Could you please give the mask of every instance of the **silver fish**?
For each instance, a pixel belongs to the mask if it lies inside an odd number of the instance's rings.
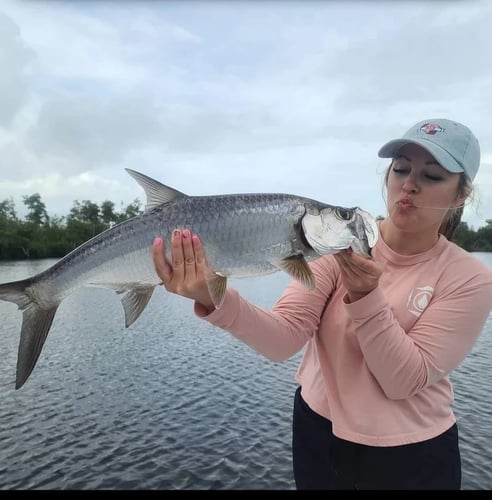
[[[155,271],[150,248],[156,236],[168,238],[175,228],[189,228],[200,236],[211,272],[207,283],[216,307],[221,307],[229,278],[242,278],[263,275],[282,270],[312,290],[317,285],[307,263],[326,254],[332,254],[350,247],[357,253],[368,256],[378,237],[378,228],[373,216],[359,208],[347,208],[330,205],[306,198],[287,194],[239,194],[208,196],[189,196],[136,171],[127,169],[145,191],[147,199],[145,211],[140,215],[127,220],[101,233],[75,249],[46,270],[29,278],[0,285],[0,300],[13,302],[24,312],[18,351],[15,389],[19,389],[27,380],[36,364],[60,303],[78,287],[93,286],[113,289],[122,296],[126,327],[130,326],[143,312],[160,280]],[[170,245],[166,245],[168,259]]]

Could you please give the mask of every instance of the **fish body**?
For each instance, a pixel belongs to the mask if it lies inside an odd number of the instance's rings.
[[[73,291],[83,286],[109,287],[120,294],[125,314],[125,326],[130,326],[142,313],[160,280],[155,271],[151,250],[153,240],[157,237],[169,238],[175,228],[188,228],[199,235],[205,250],[210,273],[207,282],[216,307],[220,307],[224,297],[228,278],[243,278],[264,275],[283,270],[312,290],[315,286],[314,278],[307,263],[323,255],[337,252],[350,247],[357,253],[368,256],[378,237],[377,225],[371,215],[357,207],[350,209],[330,205],[307,198],[285,194],[238,194],[207,196],[189,196],[133,170],[127,170],[144,187],[147,197],[147,205],[144,213],[123,222],[97,235],[68,254],[46,270],[29,278],[15,282],[0,284],[0,299],[16,303],[23,313],[17,365],[16,390],[25,383],[35,366],[59,305]],[[170,245],[166,245],[167,256],[170,260]]]

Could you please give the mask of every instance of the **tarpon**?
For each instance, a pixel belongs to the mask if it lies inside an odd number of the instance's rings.
[[[113,289],[122,296],[126,327],[130,326],[144,311],[156,286],[161,283],[154,267],[151,250],[153,240],[157,237],[169,238],[175,228],[187,228],[199,235],[206,253],[210,274],[208,281],[210,293],[216,307],[221,307],[229,278],[243,278],[264,275],[282,270],[311,290],[317,286],[308,262],[327,254],[332,254],[350,248],[357,253],[368,256],[378,237],[378,229],[375,219],[367,212],[357,207],[349,208],[331,205],[307,198],[288,194],[232,194],[209,196],[189,196],[136,171],[127,169],[146,192],[147,202],[143,213],[109,228],[76,248],[45,271],[23,280],[0,284],[0,300],[14,302],[23,312],[23,316],[18,353],[15,389],[19,389],[27,380],[36,364],[60,303],[75,290],[83,286],[95,286]],[[166,245],[167,257],[170,258],[170,245]]]

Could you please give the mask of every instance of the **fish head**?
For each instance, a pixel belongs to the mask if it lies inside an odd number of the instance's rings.
[[[325,205],[321,207],[313,206],[306,206],[306,212],[301,221],[304,236],[309,244],[318,255],[332,254],[350,248],[356,253],[366,256],[371,256],[371,250],[376,244],[379,233],[377,223],[372,215],[358,207],[348,208],[337,206]]]

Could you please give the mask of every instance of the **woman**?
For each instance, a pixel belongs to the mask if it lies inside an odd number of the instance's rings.
[[[467,127],[448,119],[419,121],[400,139],[391,141],[381,148],[378,156],[392,159],[385,177],[388,214],[380,223],[380,237],[369,259],[348,251],[323,257],[310,264],[318,286],[313,293],[292,280],[271,311],[258,307],[241,297],[236,290],[229,287],[222,308],[215,310],[205,282],[206,258],[198,236],[185,229],[175,231],[172,240],[172,263],[166,262],[163,239],[156,238],[153,248],[155,266],[166,290],[195,300],[195,313],[212,324],[222,328],[273,361],[286,360],[304,347],[304,354],[296,375],[299,385],[294,398],[293,431],[293,462],[297,489],[460,489],[461,467],[456,420],[452,410],[453,393],[449,375],[471,350],[492,308],[492,273],[485,265],[449,241],[458,224],[480,162],[479,142]]]

